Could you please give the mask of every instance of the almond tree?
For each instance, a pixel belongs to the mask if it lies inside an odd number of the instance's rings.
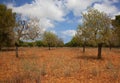
[[[83,21],[86,28],[89,29],[90,27],[90,30],[88,30],[88,34],[90,32],[92,33],[88,36],[91,38],[92,38],[92,39],[98,46],[98,59],[101,59],[102,58],[101,55],[102,48],[103,44],[107,43],[109,40],[111,32],[109,31],[111,31],[110,27],[111,23],[111,19],[108,17],[110,16],[108,16],[103,12],[101,12],[95,9],[89,9],[88,12],[83,14]]]
[[[29,18],[29,20],[22,20],[22,16],[18,14],[16,15],[19,15],[15,18],[17,18],[17,21],[16,26],[14,30],[15,30],[16,38],[16,44],[15,42],[16,50],[16,57],[18,57],[18,53],[19,41],[22,40],[27,40],[25,41],[29,40],[33,40],[32,41],[40,37],[40,34],[41,30],[39,26],[39,20],[35,18]]]
[[[29,40],[33,41],[39,39],[40,38],[43,31],[41,27],[40,26],[40,20],[34,17],[30,17],[30,18],[27,23],[27,30],[24,31],[25,34],[22,38],[25,40]]]

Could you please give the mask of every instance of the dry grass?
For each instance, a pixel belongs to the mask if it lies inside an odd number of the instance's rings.
[[[13,51],[4,51],[0,52],[0,83],[120,83],[120,49],[112,49],[112,51],[111,51],[107,48],[103,48],[103,52],[102,53],[103,59],[101,60],[97,60],[97,49],[95,48],[87,48],[85,53],[82,53],[82,48],[53,48],[53,49],[49,51],[48,48],[39,48],[35,47],[37,48],[20,48],[19,51],[19,58],[16,58],[15,56],[15,52]]]

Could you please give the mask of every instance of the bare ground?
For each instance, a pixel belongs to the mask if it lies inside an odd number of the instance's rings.
[[[16,58],[15,55],[15,51],[13,50],[5,51],[1,51],[0,54],[0,83],[120,83],[120,49],[115,49],[115,48],[110,51],[108,48],[103,48],[102,51],[102,57],[104,57],[100,60],[97,60],[97,48],[87,48],[85,53],[82,52],[82,48],[51,48],[53,49],[49,51],[48,48],[40,48],[34,47],[36,48],[20,48],[19,51],[19,58]]]

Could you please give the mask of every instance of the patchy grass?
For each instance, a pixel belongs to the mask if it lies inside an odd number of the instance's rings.
[[[109,48],[103,48],[102,51],[102,55],[103,59],[101,60],[97,60],[97,48],[87,48],[85,53],[82,52],[82,48],[53,48],[52,50],[48,50],[48,48],[39,48],[36,47],[32,48],[20,48],[19,51],[19,58],[16,58],[15,55],[15,51],[11,50],[7,51],[1,51],[0,54],[0,83],[119,83],[120,81],[120,49],[112,49],[110,52]]]

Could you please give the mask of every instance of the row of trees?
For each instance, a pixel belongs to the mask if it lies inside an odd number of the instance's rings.
[[[42,47],[49,47],[49,51],[51,48],[52,47],[63,47],[64,45],[64,43],[62,39],[60,38],[55,34],[54,33],[45,31],[43,35],[41,36],[41,40],[37,40],[33,42],[25,42],[20,40],[19,46],[24,47],[35,47],[33,46]]]
[[[55,46],[63,46],[64,44],[62,39],[60,38],[55,34],[51,32],[47,32],[41,33],[43,32],[42,28],[39,27],[40,21],[40,20],[34,17],[27,17],[27,20],[23,20],[23,18],[21,14],[12,13],[12,10],[7,8],[6,6],[1,4],[0,7],[0,50],[2,47],[9,46],[16,46],[16,57],[18,57],[18,47],[19,47],[21,43],[20,41],[22,40],[33,41],[38,39],[42,39],[40,41],[36,41],[35,44],[35,45],[39,45],[43,44],[43,46],[48,46],[50,51],[50,47]],[[111,20],[109,16],[103,12],[99,12],[98,10],[94,9],[90,8],[87,13],[82,14],[83,20],[83,24],[82,24],[78,26],[76,35],[73,37],[71,41],[64,45],[67,46],[83,46],[83,52],[85,52],[85,49],[86,45],[93,46],[98,46],[98,57],[100,60],[101,56],[102,45],[107,45],[111,47],[112,45],[119,46],[120,44],[120,15],[116,16],[116,18],[115,20]],[[31,45],[31,43],[26,43],[29,45]],[[23,43],[25,44],[24,41]],[[34,44],[33,42],[32,44]]]

